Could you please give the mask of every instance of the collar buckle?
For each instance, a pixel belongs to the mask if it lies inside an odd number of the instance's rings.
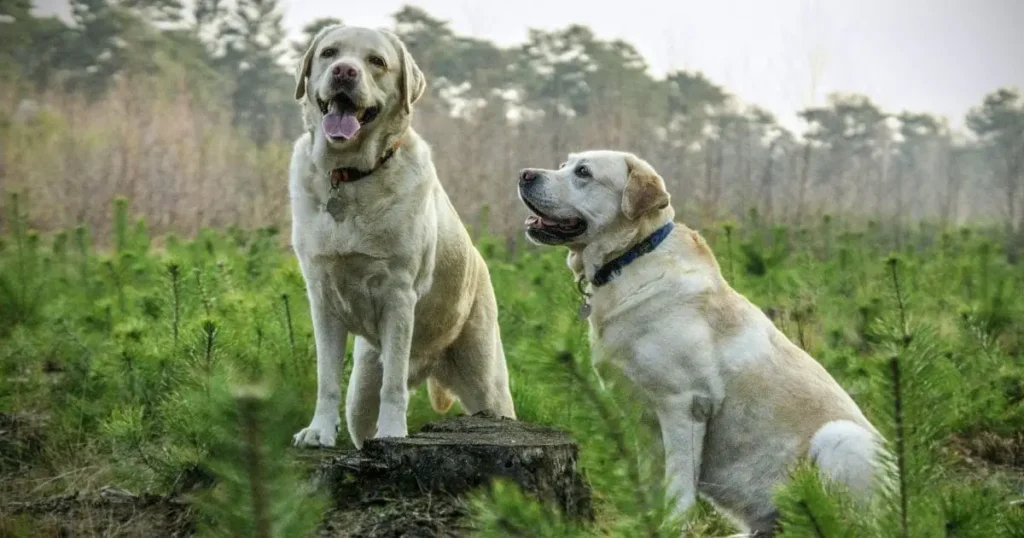
[[[580,320],[585,320],[590,316],[592,309],[590,302],[591,294],[585,290],[586,282],[585,274],[581,274],[576,281],[577,289],[583,298],[583,301],[579,308],[577,313]]]
[[[585,274],[581,274],[577,279],[576,283],[577,289],[583,297],[588,299],[591,295],[584,289],[587,283],[586,279]]]

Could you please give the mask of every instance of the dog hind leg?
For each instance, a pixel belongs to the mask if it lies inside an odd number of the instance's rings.
[[[461,402],[465,411],[470,415],[487,409],[500,417],[516,418],[510,390],[506,363],[498,325],[494,313],[488,312],[493,306],[493,299],[489,302],[478,297],[460,335],[446,351],[441,362],[432,374],[440,384],[451,389]]]

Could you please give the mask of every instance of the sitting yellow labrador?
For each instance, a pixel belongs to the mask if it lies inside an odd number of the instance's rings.
[[[456,396],[469,414],[487,410],[504,417],[515,418],[498,322],[498,313],[488,269],[438,179],[429,146],[410,125],[414,106],[427,87],[424,75],[400,39],[391,32],[333,24],[315,35],[296,70],[296,92],[306,130],[295,142],[289,173],[293,245],[307,288],[316,347],[318,387],[315,409],[309,425],[293,436],[296,446],[335,446],[339,414],[339,380],[348,334],[354,335],[354,363],[346,395],[346,416],[349,435],[357,448],[369,437],[406,437],[409,390],[426,381],[433,409],[446,412]]]
[[[870,498],[883,458],[882,438],[855,403],[821,365],[785,337],[764,314],[724,280],[713,252],[698,233],[674,221],[675,214],[662,178],[647,162],[628,152],[590,151],[571,155],[558,170],[525,169],[519,174],[519,197],[533,214],[526,220],[527,236],[536,243],[569,247],[568,264],[579,281],[591,289],[579,314],[588,317],[595,365],[605,361],[618,365],[648,398],[658,418],[663,440],[669,493],[676,499],[677,515],[687,511],[700,493],[749,532],[772,534],[779,515],[773,503],[774,489],[801,458],[811,458],[824,475],[843,483],[862,498]]]

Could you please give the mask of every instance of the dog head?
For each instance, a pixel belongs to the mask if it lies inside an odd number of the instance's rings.
[[[535,243],[551,245],[566,245],[574,249],[581,249],[598,242],[616,242],[625,237],[632,237],[674,217],[670,204],[670,197],[663,180],[650,164],[631,153],[601,150],[570,154],[567,161],[556,170],[529,168],[520,171],[518,191],[520,198],[533,214],[526,219],[527,237]]]
[[[302,103],[304,120],[307,128],[322,137],[330,148],[338,149],[352,145],[364,145],[359,141],[374,138],[375,131],[394,131],[408,125],[413,104],[422,96],[426,87],[424,75],[398,37],[388,31],[333,25],[322,29],[313,39],[296,69],[295,98]]]

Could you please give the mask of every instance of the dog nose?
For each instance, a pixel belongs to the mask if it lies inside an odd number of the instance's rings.
[[[356,80],[359,75],[359,70],[351,64],[343,62],[340,62],[333,65],[332,72],[335,77],[344,81],[347,80]]]
[[[523,169],[520,173],[520,178],[521,182],[525,183],[529,183],[535,180],[539,176],[534,170],[528,169]]]

